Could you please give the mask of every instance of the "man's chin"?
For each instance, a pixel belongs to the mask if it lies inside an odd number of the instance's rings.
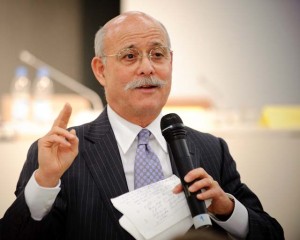
[[[163,106],[160,104],[155,103],[155,101],[151,101],[153,102],[146,102],[138,104],[138,106],[136,106],[139,112],[146,115],[155,115],[159,114]]]

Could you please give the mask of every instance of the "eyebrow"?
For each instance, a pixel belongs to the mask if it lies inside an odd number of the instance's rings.
[[[159,42],[156,42],[152,43],[152,46],[165,46],[161,43]]]
[[[136,48],[134,44],[132,44],[127,47],[124,48]]]
[[[151,42],[149,46],[151,47],[164,46],[161,42]],[[135,48],[140,49],[134,44],[130,44],[132,45],[126,46],[120,50],[130,48]]]

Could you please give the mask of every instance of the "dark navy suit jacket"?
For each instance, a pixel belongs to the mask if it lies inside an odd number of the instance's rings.
[[[113,207],[110,199],[128,192],[127,184],[116,140],[105,109],[97,119],[90,123],[75,127],[79,142],[79,153],[72,165],[65,173],[61,180],[61,190],[50,212],[40,221],[35,221],[30,217],[30,213],[24,198],[24,188],[38,165],[37,158],[37,142],[33,143],[28,152],[27,159],[21,172],[16,191],[16,200],[8,210],[1,221],[1,239],[98,239],[117,240],[134,239],[118,224],[122,214]],[[232,194],[247,208],[249,216],[249,230],[248,239],[284,239],[282,229],[278,222],[263,211],[262,205],[257,197],[246,185],[241,183],[239,174],[236,169],[236,165],[229,152],[227,145],[222,139],[187,128],[187,142],[193,161],[194,167],[202,167],[218,182],[225,192]],[[173,163],[172,153],[169,153],[174,174],[178,173]]]

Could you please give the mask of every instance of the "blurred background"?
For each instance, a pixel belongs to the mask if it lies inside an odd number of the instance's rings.
[[[300,142],[300,0],[273,1],[205,0],[153,0],[149,1],[133,0],[65,0],[61,1],[13,0],[0,0],[0,104],[0,219],[14,199],[13,192],[29,146],[34,140],[47,132],[56,114],[66,101],[70,102],[74,109],[71,125],[83,123],[94,119],[106,103],[102,89],[92,73],[90,62],[94,54],[93,42],[96,31],[108,20],[122,12],[130,10],[144,11],[161,21],[168,29],[174,53],[173,74],[173,86],[170,98],[164,112],[177,112],[182,118],[185,124],[201,131],[209,132],[225,139],[228,143],[244,182],[252,188],[260,198],[266,210],[282,224],[286,232],[286,239],[295,239],[300,236],[297,220],[297,207],[299,198]]]

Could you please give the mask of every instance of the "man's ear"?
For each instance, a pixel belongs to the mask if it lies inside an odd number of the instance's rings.
[[[93,72],[96,78],[104,88],[106,83],[104,73],[105,66],[102,59],[98,57],[94,57],[92,60],[91,65]]]
[[[171,60],[171,67],[173,64],[173,52],[171,50],[170,54]]]

